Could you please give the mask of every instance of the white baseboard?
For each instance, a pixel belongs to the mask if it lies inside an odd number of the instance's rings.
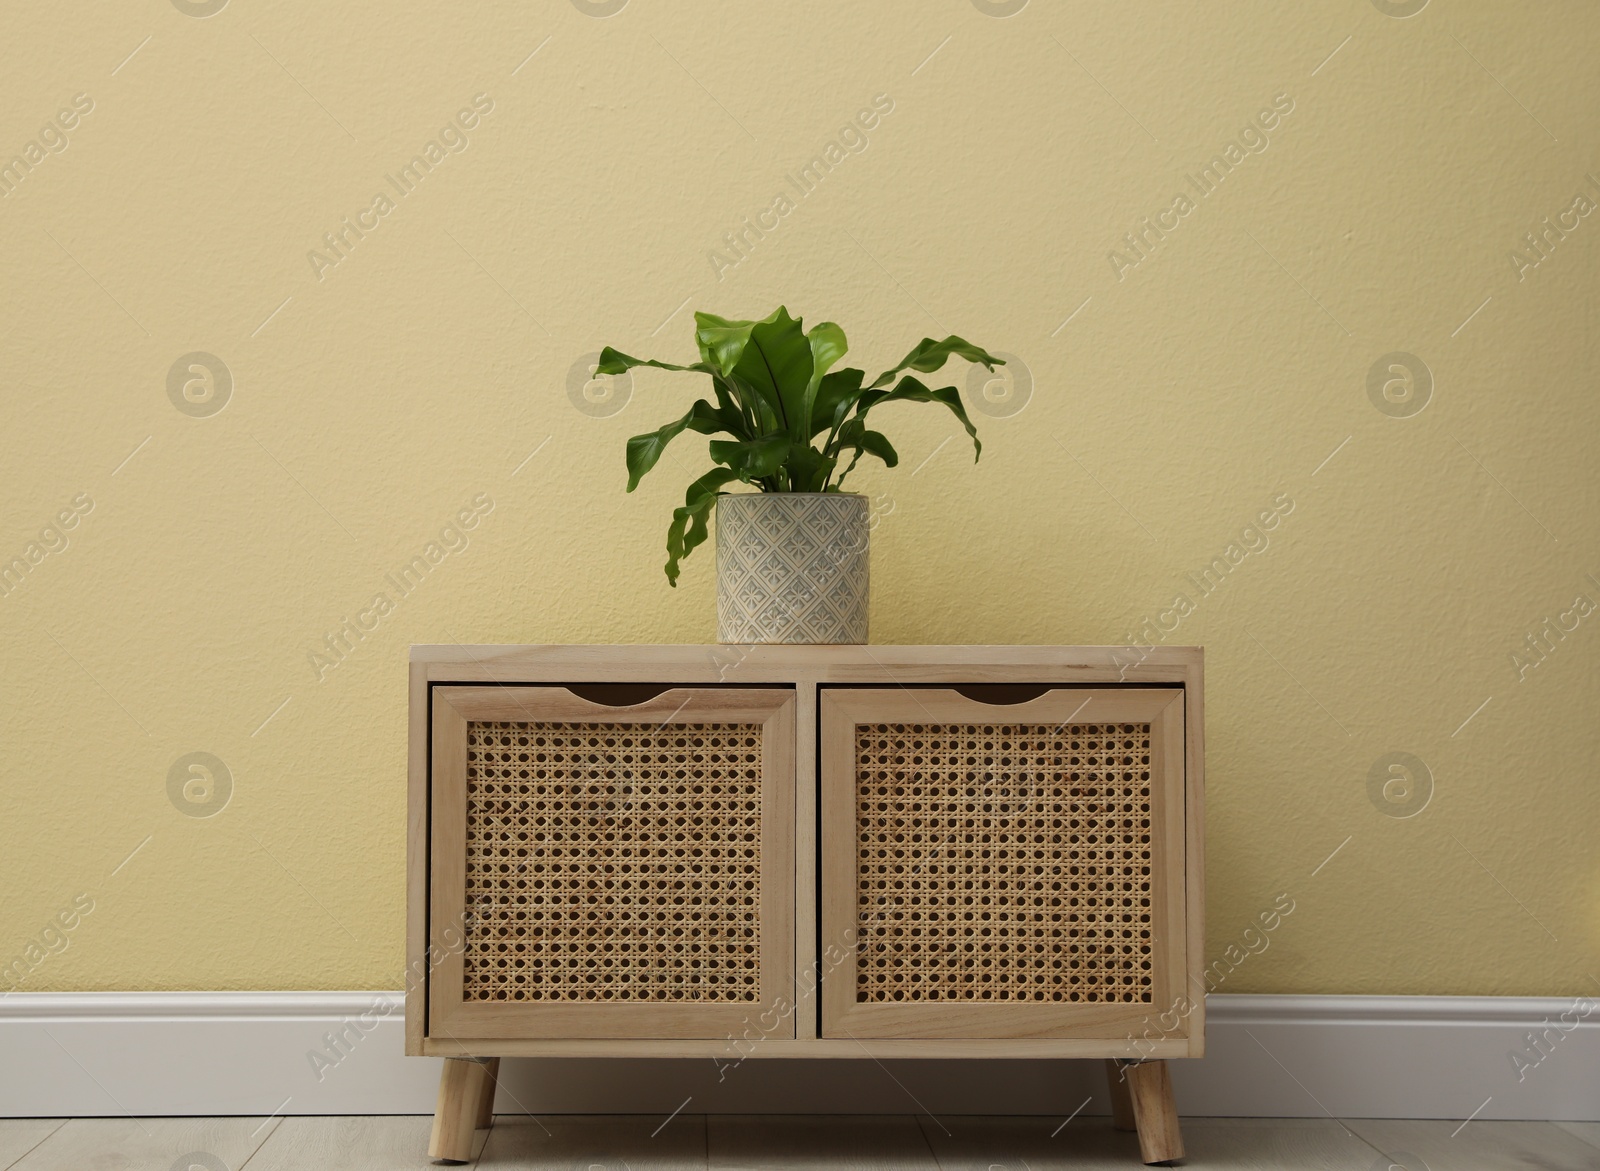
[[[432,1112],[439,1060],[404,1057],[398,993],[13,993],[0,999],[0,1116],[403,1114]],[[1213,995],[1208,1002],[1207,1057],[1172,1063],[1179,1110],[1188,1115],[1389,1117],[1600,1120],[1600,1002],[1552,998],[1401,997]],[[505,1063],[497,1109],[507,1113],[672,1113],[688,1098],[690,1112],[1067,1114],[1089,1097],[1083,1113],[1109,1113],[1099,1062],[897,1061],[749,1060],[722,1075],[711,1060],[526,1060]],[[357,1035],[363,1013],[370,1028],[336,1065],[317,1069],[309,1054],[328,1052],[328,1034]],[[1545,1056],[1529,1045],[1529,1033],[1542,1034]],[[1575,1005],[1593,1012],[1569,1026]]]

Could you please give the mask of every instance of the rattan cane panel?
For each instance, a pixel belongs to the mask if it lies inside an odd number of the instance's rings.
[[[858,947],[857,1002],[1037,1002],[1136,1003],[1152,1001],[1152,928],[1150,724],[864,724],[856,726]]]
[[[735,1002],[756,1000],[759,991],[762,726],[755,724],[469,722],[468,726],[466,900],[469,916],[464,953],[464,999],[479,1001],[570,1002]]]

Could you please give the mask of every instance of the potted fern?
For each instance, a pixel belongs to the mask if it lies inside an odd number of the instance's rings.
[[[931,389],[911,373],[937,371],[952,355],[993,368],[1003,361],[958,337],[922,340],[896,366],[867,383],[863,370],[833,368],[848,350],[844,330],[830,321],[808,330],[782,306],[761,321],[731,320],[697,311],[695,336],[701,360],[686,366],[635,358],[606,346],[595,374],[614,375],[642,366],[710,375],[713,399],[699,398],[681,418],[627,441],[628,492],[654,467],[671,441],[686,430],[712,436],[708,451],[715,466],[688,486],[683,506],[676,508],[668,530],[666,576],[675,587],[683,558],[708,538],[708,513],[717,512],[718,636],[720,642],[859,643],[867,642],[869,517],[866,497],[841,490],[844,481],[864,454],[895,467],[899,456],[886,436],[868,427],[868,414],[883,404],[898,401],[941,403],[957,416],[981,454],[981,444],[955,387]],[[750,485],[755,492],[725,492],[734,483]]]

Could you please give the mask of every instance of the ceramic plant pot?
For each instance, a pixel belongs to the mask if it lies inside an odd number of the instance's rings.
[[[868,641],[869,543],[869,510],[867,497],[851,493],[751,493],[720,496],[716,506],[716,545],[718,592],[718,640],[723,643],[858,644]]]

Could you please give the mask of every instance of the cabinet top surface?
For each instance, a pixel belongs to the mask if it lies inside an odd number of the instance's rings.
[[[501,683],[633,681],[772,685],[786,683],[927,685],[988,682],[1170,684],[1199,688],[1204,668],[1203,648],[1170,646],[845,645],[740,644],[671,645],[441,644],[411,647],[411,672],[431,682],[494,682]]]
[[[544,658],[568,661],[587,657],[613,658],[619,655],[647,656],[657,660],[701,658],[806,662],[925,663],[936,661],[960,662],[1032,663],[1088,661],[1101,662],[1114,657],[1171,663],[1194,663],[1202,661],[1205,648],[1198,646],[976,644],[707,644],[412,644],[409,658],[414,662],[466,662],[512,658]]]

